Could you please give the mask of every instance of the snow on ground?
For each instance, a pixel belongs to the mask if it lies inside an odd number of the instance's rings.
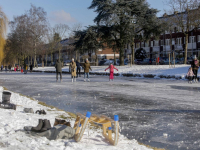
[[[119,69],[119,71],[116,71],[115,69],[115,73],[124,74],[124,73],[135,74],[140,74],[141,76],[145,74],[149,74],[156,75],[157,78],[160,75],[164,75],[166,76],[171,75],[169,76],[175,75],[176,77],[180,77],[180,75],[183,79],[187,73],[188,69],[189,69],[190,65],[176,65],[175,68],[169,68],[169,65],[135,65],[131,67],[129,66],[117,66],[115,67]],[[91,66],[92,70],[91,72],[100,73],[105,73],[105,71],[105,69],[109,66]],[[34,68],[34,70],[43,71],[55,71],[55,67],[41,67],[37,68]],[[69,71],[69,67],[67,66],[66,66],[61,70],[65,71]],[[198,73],[198,76],[200,76],[200,73]],[[107,72],[109,72],[109,70],[106,71]]]
[[[102,149],[111,150],[150,150],[144,146],[138,144],[136,140],[129,140],[121,134],[119,137],[119,142],[117,146],[113,146],[108,143],[101,135],[100,129],[97,130],[93,129],[88,130],[87,127],[82,139],[79,143],[75,142],[73,139],[65,140],[62,139],[54,141],[54,140],[50,141],[44,137],[38,137],[28,134],[23,130],[24,126],[37,126],[38,122],[38,119],[46,119],[50,120],[52,126],[54,123],[55,117],[62,115],[69,117],[67,113],[63,111],[58,111],[55,109],[51,109],[47,107],[38,104],[38,101],[34,100],[16,93],[10,92],[12,93],[11,98],[11,102],[17,105],[16,111],[11,109],[6,109],[0,108],[0,149],[13,150],[13,149],[18,150],[18,149],[23,150],[27,149],[36,150],[40,149],[49,150],[58,150],[56,149],[63,150],[104,150]],[[34,112],[37,110],[44,109],[47,113],[47,115],[42,115],[26,113],[22,112],[24,108],[33,108]],[[3,89],[4,88],[0,87],[0,102],[2,95]],[[76,120],[72,119],[70,120],[72,127],[75,121]]]

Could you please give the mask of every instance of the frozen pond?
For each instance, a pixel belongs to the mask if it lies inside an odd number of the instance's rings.
[[[108,82],[108,77],[104,76],[91,76],[91,82],[83,82],[83,78],[78,78],[76,83],[71,83],[70,75],[63,74],[63,83],[55,82],[55,74],[34,73],[30,74],[12,73],[0,73],[0,83],[11,91],[21,93],[52,105],[64,110],[76,113],[77,112],[85,113],[88,111],[98,114],[105,114],[111,117],[116,114],[118,114],[120,118],[121,133],[131,139],[135,139],[142,143],[155,147],[164,148],[171,150],[184,150],[189,149],[195,150],[200,149],[200,97],[200,83],[196,84],[189,84],[185,81],[177,80],[143,79],[129,78],[116,77],[114,82]]]

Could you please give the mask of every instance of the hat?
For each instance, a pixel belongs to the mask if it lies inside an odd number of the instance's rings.
[[[74,58],[72,58],[72,61],[74,61]]]
[[[194,59],[197,59],[196,55],[194,55]]]
[[[88,58],[86,58],[86,61],[88,61]]]

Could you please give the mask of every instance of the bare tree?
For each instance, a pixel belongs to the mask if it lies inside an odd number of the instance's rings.
[[[27,18],[28,18],[26,24],[27,22],[28,27],[29,27],[28,31],[30,34],[32,44],[33,43],[34,61],[34,67],[36,66],[37,60],[36,62],[37,52],[37,45],[40,45],[41,42],[43,42],[45,37],[48,32],[48,26],[47,17],[46,13],[43,8],[34,6],[35,5],[31,5],[31,6],[30,10],[26,12]]]
[[[54,26],[53,30],[54,40],[53,44],[54,44],[55,51],[58,51],[58,58],[60,61],[61,55],[61,51],[63,47],[63,46],[61,42],[61,40],[65,39],[66,37],[67,39],[67,34],[70,28],[69,27],[67,24],[58,24]]]
[[[70,43],[72,43],[76,40],[78,39],[75,39],[75,34],[76,32],[81,30],[82,28],[82,24],[80,23],[76,23],[78,24],[74,24],[70,30],[72,32],[68,35],[70,36],[69,40],[70,38]],[[79,60],[80,63],[80,54],[76,49],[75,54],[75,60]],[[74,48],[75,48],[73,44],[69,44],[69,48],[70,50],[74,50]]]

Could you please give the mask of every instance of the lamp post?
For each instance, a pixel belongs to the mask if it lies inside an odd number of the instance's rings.
[[[191,37],[192,49],[192,58],[193,56],[193,30],[191,33]]]

